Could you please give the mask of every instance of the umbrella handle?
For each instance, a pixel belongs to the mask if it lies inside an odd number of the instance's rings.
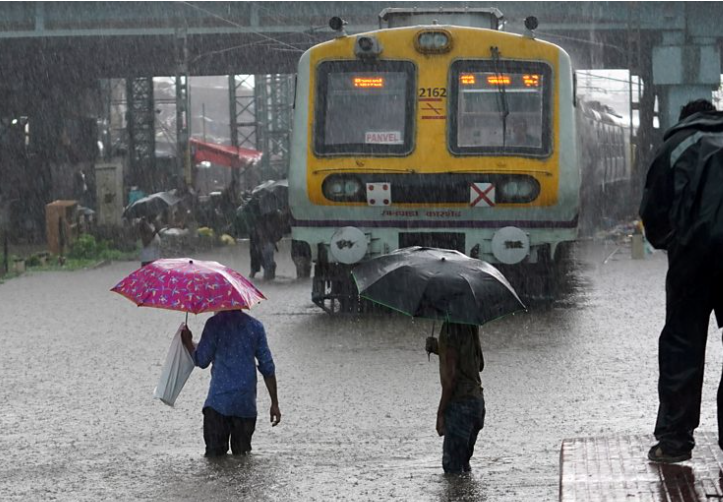
[[[185,321],[186,326],[189,324],[187,324],[188,322],[188,312],[186,312]]]
[[[433,320],[433,324],[432,328],[431,337],[434,338],[436,321]],[[431,359],[431,352],[427,351],[428,357],[428,361],[432,360]]]

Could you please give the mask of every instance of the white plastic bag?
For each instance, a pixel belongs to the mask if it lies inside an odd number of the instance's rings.
[[[160,399],[164,403],[170,406],[173,406],[195,365],[192,358],[183,344],[181,338],[181,332],[186,323],[181,323],[173,339],[163,367],[159,381],[154,391],[154,398]]]

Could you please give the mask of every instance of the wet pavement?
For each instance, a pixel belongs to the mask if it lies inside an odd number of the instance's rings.
[[[689,461],[673,464],[641,462],[640,458],[646,456],[653,439],[651,435],[601,437],[568,439],[563,442],[561,457],[561,485],[560,502],[601,502],[605,501],[646,502],[693,502],[723,499],[723,452],[718,445],[717,433],[697,432],[695,455]]]
[[[651,433],[656,411],[657,336],[663,324],[665,256],[659,252],[643,261],[631,261],[629,249],[612,254],[615,246],[582,245],[571,291],[552,305],[490,323],[481,330],[486,362],[483,380],[487,402],[487,423],[479,438],[470,478],[448,479],[441,472],[441,439],[435,433],[435,415],[440,391],[436,358],[428,361],[423,345],[433,323],[400,317],[330,318],[310,302],[310,280],[294,281],[290,261],[280,259],[280,278],[272,283],[258,282],[269,299],[251,312],[265,324],[277,365],[282,424],[272,429],[267,421],[268,397],[260,382],[259,417],[252,456],[209,463],[203,456],[201,407],[211,374],[196,368],[173,409],[151,398],[170,340],[184,314],[137,307],[107,290],[136,267],[136,263],[115,263],[97,270],[32,274],[0,284],[0,305],[2,361],[0,368],[0,499],[9,500],[115,501],[120,500],[188,501],[275,500],[420,500],[547,501],[559,498],[560,446],[569,437],[641,435]],[[715,394],[723,358],[719,338],[711,324],[701,430],[715,430]],[[247,253],[237,246],[197,258],[215,258],[245,273],[248,269]],[[197,339],[207,315],[189,319]]]

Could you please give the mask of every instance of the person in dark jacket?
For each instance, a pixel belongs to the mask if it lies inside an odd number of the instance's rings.
[[[666,278],[666,322],[659,339],[659,409],[654,433],[658,442],[649,450],[648,459],[658,462],[673,463],[690,459],[695,443],[693,434],[699,423],[707,334],[711,312],[715,311],[719,327],[723,321],[723,265],[720,261],[721,250],[712,245],[712,237],[717,233],[723,235],[723,215],[717,217],[723,207],[723,168],[723,112],[717,112],[708,100],[697,100],[689,103],[681,110],[679,123],[665,132],[664,141],[648,171],[640,212],[647,238],[655,248],[667,250],[669,266]],[[717,395],[719,434],[719,447],[723,446],[723,376]]]

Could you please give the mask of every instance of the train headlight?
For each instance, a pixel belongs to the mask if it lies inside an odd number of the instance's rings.
[[[498,184],[498,189],[500,196],[500,202],[530,202],[536,198],[539,194],[540,187],[538,182],[534,178],[528,177],[518,177]]]
[[[357,177],[346,175],[332,175],[323,182],[322,189],[323,194],[328,200],[343,202],[364,200],[365,196],[362,192],[363,185]]]
[[[344,193],[344,183],[340,181],[336,181],[334,182],[329,184],[329,190],[330,194],[334,197],[339,197],[343,195]]]
[[[452,46],[452,39],[450,34],[445,31],[425,31],[418,34],[415,41],[416,48],[419,52],[426,53],[441,53],[448,52]]]
[[[354,196],[358,194],[362,187],[361,182],[355,179],[347,179],[344,184],[344,194],[350,197]]]

